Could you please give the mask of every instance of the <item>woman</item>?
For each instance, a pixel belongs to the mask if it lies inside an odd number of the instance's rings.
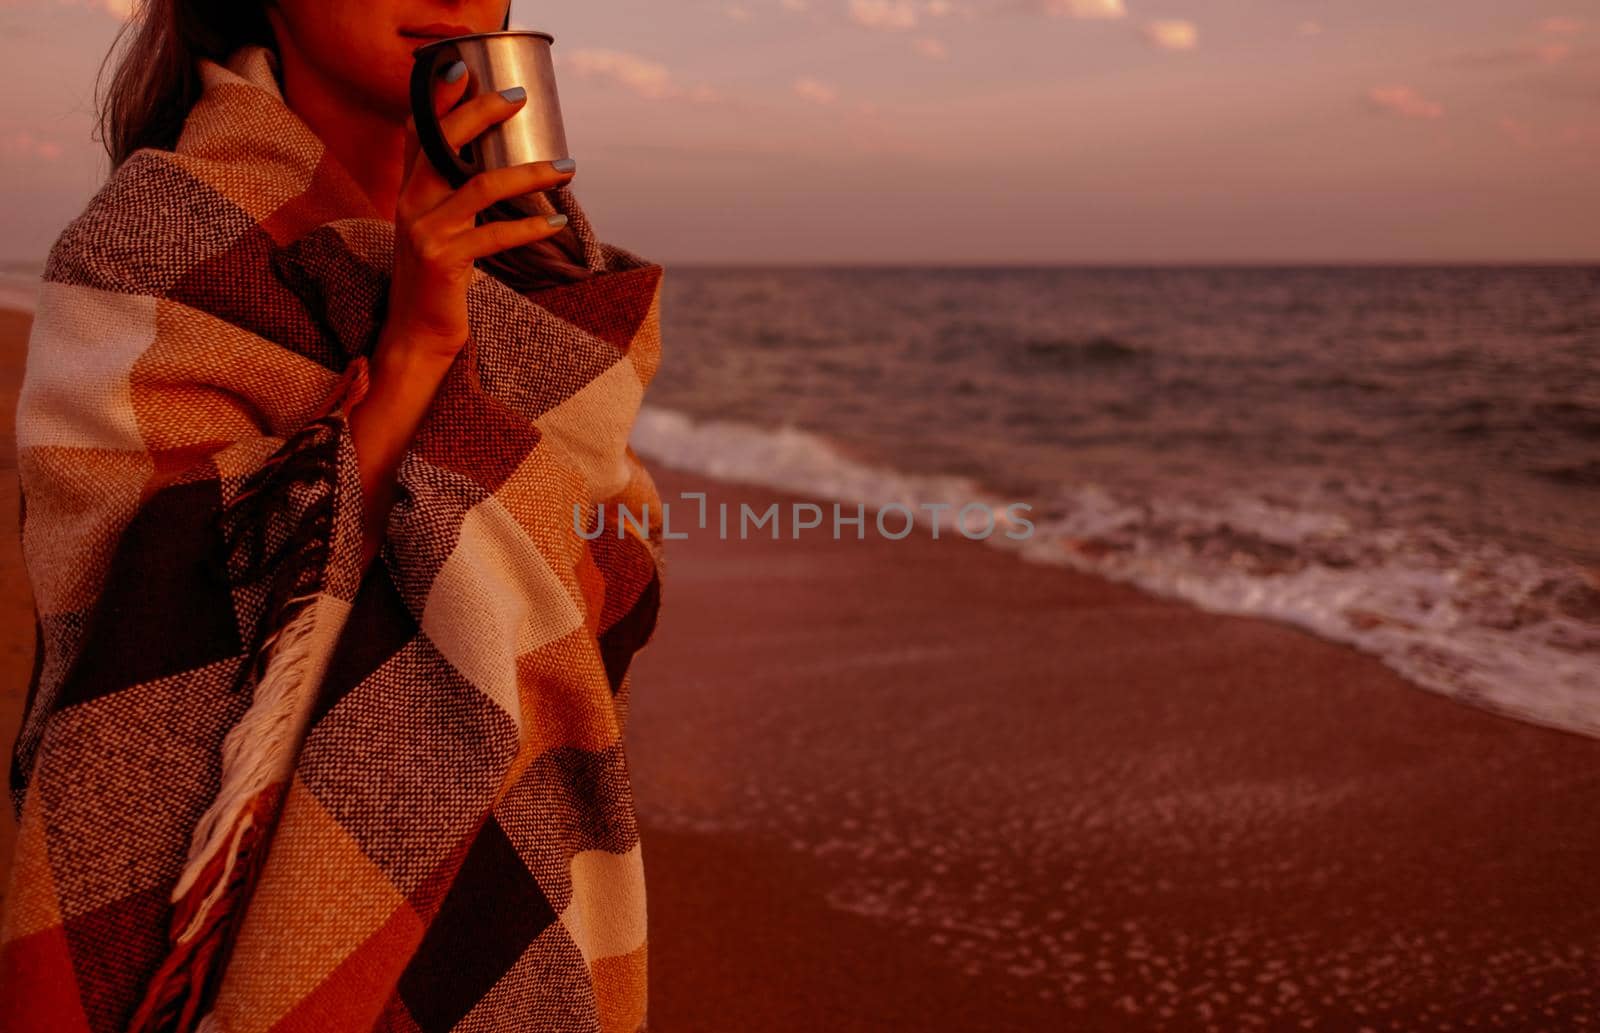
[[[640,1030],[646,1021],[643,865],[623,744],[632,657],[653,635],[660,594],[660,498],[626,438],[658,360],[659,266],[598,239],[567,185],[574,171],[545,162],[485,173],[454,190],[420,157],[407,117],[411,50],[431,39],[504,26],[504,0],[279,0],[266,6],[152,0],[122,55],[105,111],[112,178],[55,245],[46,268],[17,415],[24,549],[39,618],[35,669],[11,778],[20,831],[0,943],[0,1025],[9,1030]],[[448,139],[463,145],[525,103],[515,91],[464,98],[471,80],[460,64],[443,70],[434,98]],[[532,193],[551,217],[479,220],[495,201]],[[646,518],[607,528],[602,516],[620,506]]]

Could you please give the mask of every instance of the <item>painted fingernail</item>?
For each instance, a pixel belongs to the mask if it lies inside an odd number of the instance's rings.
[[[453,83],[459,80],[467,71],[467,67],[463,61],[457,60],[447,67],[443,73],[444,82]]]
[[[557,171],[562,173],[573,171],[576,166],[575,160],[571,158],[563,158],[555,160],[551,163],[553,168]]]
[[[546,220],[549,225],[553,227],[561,227],[566,225],[568,221],[568,217],[563,214],[554,214],[546,216]]]
[[[516,86],[500,91],[500,95],[509,102],[516,102],[522,100],[526,97],[526,91],[524,87]]]

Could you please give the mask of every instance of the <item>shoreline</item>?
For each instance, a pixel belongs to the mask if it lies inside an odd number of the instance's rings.
[[[975,471],[960,475],[898,465],[882,451],[863,450],[841,435],[781,420],[776,425],[743,409],[735,419],[645,405],[634,435],[634,448],[645,460],[835,503],[835,507],[899,508],[886,514],[891,528],[914,513],[924,532],[942,509],[946,538],[958,507],[983,506],[999,518],[1021,505],[1036,528],[1026,541],[1007,541],[997,532],[986,544],[1020,552],[1025,560],[1131,585],[1147,593],[1219,614],[1280,622],[1377,657],[1411,684],[1507,717],[1600,739],[1600,699],[1588,670],[1600,657],[1593,619],[1600,614],[1600,566],[1422,521],[1387,528],[1341,512],[1338,499],[1319,497],[1314,483],[1343,483],[1339,478],[1310,476],[1298,487],[1247,489],[1222,467],[1208,489],[1178,477],[1169,483],[1066,465],[1054,491],[1006,497],[995,480]]]

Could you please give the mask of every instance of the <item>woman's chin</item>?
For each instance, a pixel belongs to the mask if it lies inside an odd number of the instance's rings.
[[[372,83],[363,91],[369,99],[369,107],[386,120],[403,123],[410,114],[410,79],[413,63],[410,53],[392,57],[386,63],[380,80]]]

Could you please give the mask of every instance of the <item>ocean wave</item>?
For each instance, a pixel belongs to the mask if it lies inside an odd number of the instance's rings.
[[[1119,580],[1217,612],[1277,619],[1373,654],[1419,686],[1523,720],[1600,738],[1600,571],[1512,551],[1491,542],[1471,542],[1433,527],[1359,528],[1337,513],[1274,505],[1258,499],[1238,498],[1195,504],[1168,499],[1130,504],[1103,488],[1091,485],[1070,489],[1066,516],[1047,525],[1024,547],[1025,558],[1061,564]]]
[[[880,508],[896,504],[911,510],[920,526],[931,527],[933,519],[924,504],[984,502],[1000,517],[1007,502],[986,491],[972,478],[952,475],[917,475],[866,462],[824,437],[791,424],[769,429],[742,422],[721,420],[696,421],[682,413],[645,404],[640,411],[629,442],[640,456],[725,481],[742,482],[827,500]]]
[[[1024,373],[1102,367],[1114,367],[1151,362],[1156,356],[1149,350],[1116,336],[1098,333],[1079,335],[1045,335],[1021,333],[1006,322],[951,318],[939,326],[929,339],[916,347],[927,349],[928,357],[940,363],[966,361],[978,355]]]
[[[1536,475],[1550,481],[1563,485],[1587,487],[1600,487],[1600,460],[1592,460],[1587,462],[1538,467],[1533,471]]]
[[[994,534],[986,543],[1019,553],[1025,561],[1073,568],[1194,604],[1208,611],[1278,620],[1369,652],[1421,687],[1528,722],[1600,736],[1600,571],[1509,550],[1493,542],[1473,542],[1433,527],[1365,527],[1335,507],[1289,492],[1200,498],[1084,481],[1062,485],[1051,498],[1032,499],[1034,532],[1023,542]],[[920,514],[921,503],[1008,505],[974,478],[910,473],[866,462],[825,436],[790,425],[772,429],[728,421],[695,421],[685,414],[646,405],[630,441],[641,456],[709,476],[876,508],[897,502]]]
[[[1562,400],[1537,404],[1533,407],[1532,418],[1538,425],[1547,425],[1581,438],[1600,440],[1600,409],[1575,402]]]
[[[1014,357],[1022,363],[1072,368],[1083,366],[1118,365],[1147,359],[1151,357],[1147,351],[1120,339],[1103,334],[1086,337],[1053,337],[1025,339],[1017,344]]]
[[[1391,390],[1391,386],[1375,378],[1361,376],[1344,372],[1324,373],[1293,378],[1290,382],[1291,387],[1299,390],[1339,392],[1350,391],[1372,394],[1385,392]]]

